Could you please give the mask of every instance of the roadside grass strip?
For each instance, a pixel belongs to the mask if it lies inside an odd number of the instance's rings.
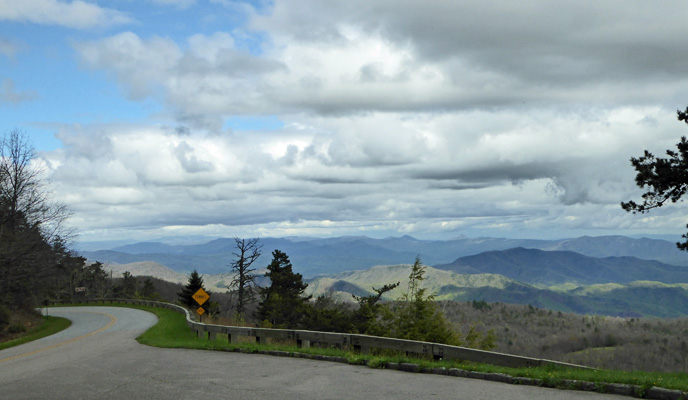
[[[262,354],[278,356],[305,358],[346,363],[356,365],[366,365],[372,368],[384,368],[411,372],[428,373],[484,379],[516,384],[602,392],[645,398],[662,398],[673,399],[688,398],[688,374],[635,371],[593,370],[573,369],[549,366],[525,368],[511,368],[485,364],[452,360],[442,361],[407,356],[390,352],[363,354],[332,348],[299,348],[292,344],[259,344],[251,342],[228,343],[226,339],[211,340],[207,338],[198,338],[194,332],[189,329],[183,315],[168,309],[119,303],[100,304],[101,305],[129,307],[148,311],[155,314],[159,320],[154,326],[137,338],[138,343],[156,347],[197,349]]]
[[[50,316],[44,316],[43,321],[39,326],[26,332],[25,334],[18,338],[0,343],[0,350],[16,346],[48,336],[59,332],[71,326],[72,322],[65,318]]]

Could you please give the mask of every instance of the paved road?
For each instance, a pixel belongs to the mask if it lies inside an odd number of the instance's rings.
[[[318,361],[267,356],[179,349],[159,349],[140,345],[134,339],[157,321],[155,315],[139,310],[110,307],[50,308],[50,314],[67,318],[74,322],[70,328],[53,336],[20,346],[0,351],[0,397],[10,399],[203,399],[427,399],[623,399],[619,396],[512,385],[472,379],[371,369],[365,367]]]

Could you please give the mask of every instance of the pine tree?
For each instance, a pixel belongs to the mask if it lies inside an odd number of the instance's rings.
[[[441,311],[437,308],[433,294],[426,294],[427,289],[421,287],[426,268],[417,256],[410,273],[407,292],[400,299],[391,322],[393,336],[406,339],[458,345],[460,341]]]
[[[657,157],[646,149],[641,157],[632,157],[630,161],[637,173],[635,181],[639,188],[649,188],[642,196],[642,205],[634,201],[622,202],[621,207],[628,212],[644,214],[656,208],[660,208],[668,203],[675,203],[682,199],[688,192],[688,152],[688,139],[683,135],[676,145],[676,150],[666,150],[667,158]],[[685,111],[677,110],[678,120],[688,124],[688,106]],[[688,251],[688,233],[681,236],[685,241],[676,243],[677,247],[682,250]]]
[[[150,277],[146,277],[143,282],[142,287],[140,292],[140,296],[145,299],[156,300],[161,296],[156,292],[154,283]]]
[[[130,272],[126,271],[121,275],[123,275],[122,280],[117,291],[118,297],[125,298],[135,298],[137,294],[138,290],[138,281]]]
[[[204,284],[203,279],[199,274],[197,270],[194,270],[189,276],[187,284],[183,287],[181,291],[177,293],[180,302],[184,305],[190,308],[198,308],[199,305],[193,297],[193,296],[198,290],[202,288],[210,295],[212,294],[204,288]]]
[[[385,336],[389,335],[389,324],[384,322],[389,319],[390,311],[388,305],[379,303],[383,295],[399,286],[400,282],[393,284],[387,284],[380,288],[373,287],[373,291],[377,294],[359,297],[352,294],[355,301],[359,303],[359,308],[353,314],[353,322],[352,331],[368,335],[381,336]]]
[[[310,296],[302,296],[307,286],[304,282],[301,274],[293,272],[292,265],[287,255],[279,250],[272,251],[273,261],[267,266],[268,272],[264,275],[270,278],[271,285],[261,290],[261,296],[263,300],[259,304],[256,316],[268,326],[288,328],[295,328],[299,326],[306,313]]]

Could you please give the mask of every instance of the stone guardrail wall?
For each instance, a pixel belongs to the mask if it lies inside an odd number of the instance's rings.
[[[220,335],[226,336],[229,343],[237,343],[240,336],[254,337],[257,343],[267,343],[266,339],[289,340],[295,341],[299,347],[311,347],[309,346],[347,348],[364,353],[368,353],[373,349],[393,350],[413,354],[431,356],[436,359],[448,359],[463,360],[515,368],[545,366],[549,365],[572,368],[587,369],[589,367],[549,360],[526,357],[449,345],[392,338],[353,334],[299,330],[241,327],[207,324],[196,321],[194,315],[185,308],[173,304],[155,301],[124,299],[99,299],[101,300],[51,301],[51,305],[88,303],[93,304],[112,302],[117,302],[158,307],[174,310],[186,316],[187,325],[200,337],[206,337],[210,340],[216,339]]]

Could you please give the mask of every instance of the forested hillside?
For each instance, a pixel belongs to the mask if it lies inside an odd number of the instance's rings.
[[[463,330],[475,323],[483,331],[493,330],[497,339],[496,351],[533,357],[556,360],[594,367],[613,369],[676,372],[688,372],[688,318],[663,319],[651,318],[624,318],[595,315],[584,315],[558,312],[528,305],[515,305],[477,301],[473,302],[458,302],[442,301],[441,307],[447,318]]]
[[[121,283],[116,284],[100,263],[87,263],[86,259],[70,251],[72,232],[64,225],[69,212],[65,206],[52,201],[48,182],[43,179],[39,165],[34,162],[35,152],[22,132],[16,130],[4,134],[0,139],[0,341],[20,334],[40,320],[40,315],[34,310],[49,299],[72,300],[77,298],[132,297],[138,294],[142,297],[146,296],[144,289],[140,292],[136,280],[130,275],[124,275]]]

